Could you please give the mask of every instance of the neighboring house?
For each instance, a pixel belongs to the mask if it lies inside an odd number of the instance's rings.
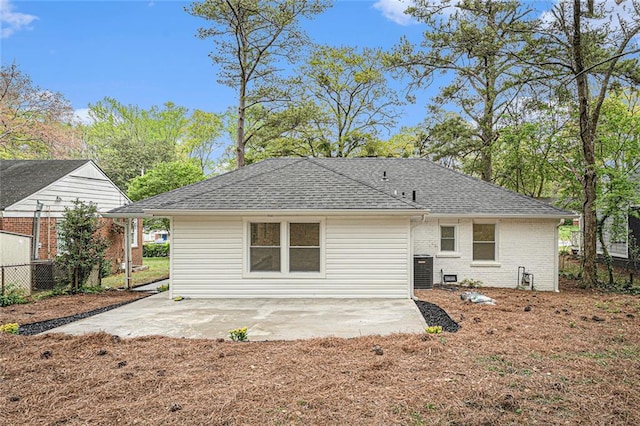
[[[518,268],[522,266],[535,277],[535,289],[558,291],[558,226],[563,218],[574,217],[571,213],[421,159],[369,158],[282,158],[267,160],[114,210],[108,215],[113,217],[162,216],[171,219],[171,296],[202,298],[315,297],[403,298],[412,296],[414,287],[440,281],[440,271],[447,275],[457,275],[458,281],[468,278],[482,281],[485,286],[516,288]]]
[[[152,230],[144,233],[144,243],[167,243],[169,240],[169,235],[168,231],[164,230]]]
[[[622,217],[621,229],[617,233],[611,232],[611,220],[605,221],[606,226],[602,235],[610,255],[615,259],[621,260],[623,264],[628,263],[624,261],[638,261],[640,245],[640,207],[632,207],[630,212]],[[600,242],[598,240],[598,253],[602,254]]]
[[[34,237],[32,259],[54,259],[58,253],[58,227],[64,215],[64,207],[72,207],[75,199],[96,204],[99,212],[105,212],[131,202],[101,170],[92,160],[0,160],[0,230],[27,235]],[[102,234],[110,241],[106,256],[114,270],[118,269],[125,258],[123,228],[114,223],[113,219],[102,218]],[[132,235],[134,264],[142,264],[142,231],[139,227]]]

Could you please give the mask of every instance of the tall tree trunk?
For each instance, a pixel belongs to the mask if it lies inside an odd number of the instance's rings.
[[[581,0],[574,0],[573,15],[573,38],[572,42],[579,106],[580,137],[582,144],[584,160],[584,172],[582,180],[584,201],[583,206],[583,287],[591,288],[597,285],[596,248],[597,234],[597,222],[595,206],[596,196],[596,175],[594,142],[595,138],[595,129],[592,125],[589,115],[589,92],[587,75],[584,71],[584,54],[581,42]]]
[[[240,92],[238,109],[237,128],[236,157],[236,162],[238,170],[245,165],[245,136],[244,132],[246,107],[245,94],[246,86],[245,82],[242,82]]]

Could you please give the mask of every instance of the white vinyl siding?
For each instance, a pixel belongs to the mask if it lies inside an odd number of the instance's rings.
[[[253,218],[200,216],[175,216],[173,220],[172,241],[172,295],[199,298],[218,298],[231,297],[250,298],[257,297],[290,298],[294,297],[405,298],[410,296],[409,261],[409,217],[366,218],[325,217],[324,222],[324,275],[314,277],[259,277],[243,276],[243,257],[247,251],[243,248],[245,224]],[[306,222],[303,218],[280,218],[284,221]]]
[[[2,214],[6,217],[23,217],[27,215],[32,217],[36,207],[36,201],[44,203],[42,217],[50,217],[59,218],[63,217],[65,207],[73,207],[73,201],[78,198],[85,202],[92,202],[96,204],[100,212],[109,211],[130,202],[122,192],[92,163],[87,163],[59,180],[26,198],[8,207]]]
[[[603,233],[603,238],[610,256],[616,257],[624,259],[628,258],[629,250],[628,231],[629,227],[628,222],[628,216],[625,215],[617,226],[614,226],[612,218],[608,218],[605,222],[605,227]],[[598,239],[597,244],[597,250],[599,254],[603,253],[600,241]]]

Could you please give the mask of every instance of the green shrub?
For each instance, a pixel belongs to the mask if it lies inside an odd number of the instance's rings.
[[[232,330],[229,331],[229,336],[232,341],[238,341],[242,342],[247,340],[247,334],[248,328],[246,327],[241,327],[243,328],[239,328]]]
[[[29,302],[25,295],[23,290],[12,284],[8,284],[5,288],[4,294],[0,294],[0,307],[2,307],[17,304],[25,304]]]
[[[19,324],[17,323],[9,323],[1,325],[0,326],[0,333],[18,334]]]
[[[112,260],[103,260],[100,265],[100,272],[101,278],[103,278],[111,275],[112,273],[113,268],[113,264]]]
[[[143,245],[143,257],[169,257],[170,249],[170,244],[166,243],[158,244],[153,243],[151,244],[147,244]]]
[[[468,278],[466,279],[465,279],[460,282],[460,286],[464,287],[473,288],[478,288],[482,287],[483,284],[481,280],[470,279]]]
[[[99,286],[85,286],[81,287],[80,292],[86,294],[98,294],[104,292],[104,288]]]
[[[159,292],[164,292],[169,290],[169,284],[164,284],[156,287],[156,290]]]

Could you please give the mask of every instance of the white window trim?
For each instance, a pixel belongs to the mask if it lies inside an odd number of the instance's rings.
[[[438,242],[439,250],[437,254],[436,252],[436,257],[441,258],[460,258],[461,256],[458,249],[459,247],[459,242],[458,223],[438,223],[439,237]],[[454,227],[454,250],[450,251],[442,251],[442,227]]]
[[[315,217],[243,217],[243,278],[255,278],[266,279],[270,278],[287,279],[310,279],[325,278],[326,274],[325,241],[326,237],[325,218]],[[319,223],[320,263],[320,272],[289,272],[289,223]],[[280,223],[280,240],[281,260],[280,271],[268,272],[270,271],[250,271],[250,223]]]
[[[472,258],[471,266],[478,267],[497,267],[501,266],[499,255],[499,221],[495,220],[484,220],[474,220],[471,227],[471,260]],[[477,260],[473,259],[473,245],[475,242],[473,235],[473,224],[490,224],[494,225],[494,260]]]
[[[138,238],[138,230],[139,222],[137,218],[133,218],[131,222],[132,234],[132,238],[131,247],[133,248],[137,248],[139,243]]]

